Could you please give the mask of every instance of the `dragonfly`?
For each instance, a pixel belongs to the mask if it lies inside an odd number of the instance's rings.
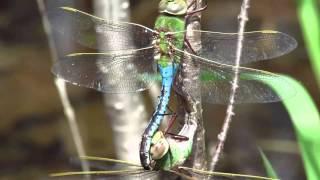
[[[66,34],[81,45],[97,50],[97,52],[89,53],[73,53],[55,63],[52,69],[53,73],[59,78],[76,85],[91,88],[106,93],[130,93],[144,91],[160,80],[162,85],[160,97],[156,108],[147,127],[143,133],[140,148],[140,160],[144,169],[152,169],[150,151],[152,138],[158,130],[169,101],[172,86],[177,93],[183,93],[182,87],[173,84],[177,72],[181,67],[181,58],[190,57],[200,67],[200,74],[199,78],[201,94],[205,102],[227,104],[230,91],[231,82],[235,72],[234,62],[238,36],[238,33],[226,33],[197,30],[192,31],[193,36],[186,38],[185,33],[185,18],[188,14],[188,6],[185,0],[161,0],[159,4],[160,15],[156,18],[154,29],[138,24],[130,22],[121,22],[100,18],[79,10],[64,6],[51,16],[52,25],[59,33]],[[280,75],[250,68],[240,67],[239,72],[240,81],[235,103],[263,103],[281,101],[280,97],[268,86],[269,83],[276,84],[288,92],[286,96],[293,96],[295,92],[294,88]],[[273,31],[256,31],[244,33],[244,38],[241,64],[250,63],[282,56],[292,51],[297,45],[295,39],[284,33]],[[201,49],[191,53],[183,50],[187,47],[193,49],[188,42],[193,40],[197,37],[201,37]],[[70,34],[61,24],[67,24],[74,28],[74,32]]]

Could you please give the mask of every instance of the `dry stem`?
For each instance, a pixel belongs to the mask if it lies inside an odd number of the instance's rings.
[[[77,122],[74,110],[69,100],[69,99],[65,84],[66,83],[61,80],[57,79],[55,79],[55,84],[59,93],[60,98],[64,109],[64,112],[68,122],[72,136],[72,138],[75,144],[76,149],[78,156],[84,156],[86,155],[82,140],[80,131]],[[50,52],[53,62],[57,62],[58,60],[58,54],[52,33],[49,21],[45,11],[45,5],[43,0],[37,0],[39,10],[42,16],[42,21],[45,32],[47,35]],[[85,160],[81,160],[81,166],[83,171],[89,171],[89,165],[87,161]]]
[[[227,136],[232,120],[232,116],[234,116],[235,115],[234,110],[234,104],[236,93],[238,87],[239,75],[239,71],[240,61],[242,53],[243,35],[246,23],[248,20],[247,10],[249,7],[249,0],[243,0],[239,17],[240,22],[239,26],[238,35],[237,49],[235,63],[235,69],[234,78],[232,82],[231,92],[227,109],[227,111],[223,126],[221,131],[218,136],[218,144],[216,148],[216,151],[212,159],[212,161],[210,165],[210,171],[214,171],[217,164],[222,153]]]

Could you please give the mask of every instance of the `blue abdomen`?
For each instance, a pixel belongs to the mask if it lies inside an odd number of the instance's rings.
[[[144,168],[146,169],[150,169],[151,159],[149,152],[150,151],[152,136],[157,132],[166,112],[167,106],[169,102],[170,97],[170,93],[172,85],[178,66],[178,64],[171,63],[167,65],[169,66],[163,67],[160,65],[158,65],[159,70],[162,78],[162,84],[161,95],[156,109],[152,116],[152,117],[142,137],[142,140],[140,148],[140,156],[141,162]]]

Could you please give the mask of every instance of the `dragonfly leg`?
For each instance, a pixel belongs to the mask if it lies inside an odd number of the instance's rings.
[[[168,111],[169,110],[171,114],[176,114],[171,108],[168,104],[167,107]]]
[[[170,133],[169,131],[172,127],[175,122],[176,118],[177,120],[178,114],[173,111],[170,107],[171,106],[167,106],[167,108],[169,111],[169,113],[160,114],[160,113],[156,115],[165,116],[172,115],[172,116],[169,121],[169,125],[168,126],[164,132],[164,135],[168,135],[174,139],[177,140],[182,141],[186,141],[190,139],[188,137],[173,133]]]
[[[174,114],[176,113],[173,113],[170,109],[170,112],[168,113],[158,113],[155,115],[164,116],[169,116]]]
[[[194,49],[192,48],[191,44],[187,38],[185,38],[184,42],[185,40],[185,46],[189,47],[188,48],[192,53],[193,54],[197,55],[196,54],[196,53]]]
[[[183,141],[188,141],[189,139],[188,137],[177,134],[171,133],[169,131],[172,127],[174,123],[178,116],[178,114],[177,113],[173,113],[173,114],[169,122],[169,124],[166,130],[165,131],[164,135],[168,135],[174,139],[176,140]]]
[[[172,127],[177,117],[177,114],[175,113],[173,113],[171,119],[170,118],[169,124],[166,130],[165,129],[165,134],[169,133],[168,132]]]
[[[188,137],[181,135],[168,132],[167,131],[165,135],[168,135],[172,138],[176,140],[183,141],[187,141],[190,139]]]

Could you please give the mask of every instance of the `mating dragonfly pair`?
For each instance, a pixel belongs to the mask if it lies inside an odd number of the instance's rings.
[[[183,93],[182,88],[173,83],[178,70],[182,68],[181,63],[182,58],[189,57],[196,63],[200,69],[199,81],[201,94],[205,102],[228,104],[231,87],[231,83],[235,73],[234,61],[236,53],[238,34],[234,33],[224,33],[198,30],[192,32],[193,36],[185,37],[185,19],[188,15],[188,7],[184,0],[161,0],[159,6],[160,15],[156,20],[154,30],[139,24],[106,20],[69,7],[63,7],[57,13],[49,14],[53,27],[63,34],[68,31],[59,25],[64,21],[76,30],[70,34],[75,41],[82,45],[98,50],[98,53],[74,53],[59,61],[53,67],[53,73],[59,78],[76,85],[92,88],[105,93],[127,93],[143,91],[149,88],[156,82],[161,80],[162,86],[161,95],[156,109],[142,137],[140,152],[141,163],[144,169],[152,169],[150,151],[152,139],[158,130],[169,101],[172,86],[177,93]],[[292,96],[295,91],[285,79],[280,75],[250,68],[239,67],[239,81],[235,103],[264,102],[274,102],[286,97],[279,97],[269,85],[273,84],[288,92],[286,96]],[[296,41],[290,36],[280,32],[272,31],[257,31],[244,33],[241,64],[249,63],[279,57],[292,51],[297,45]],[[195,37],[201,37],[201,49],[195,52],[188,41],[192,41]],[[184,48],[190,49],[192,53],[186,52]],[[162,167],[159,169],[168,169],[168,167]]]

